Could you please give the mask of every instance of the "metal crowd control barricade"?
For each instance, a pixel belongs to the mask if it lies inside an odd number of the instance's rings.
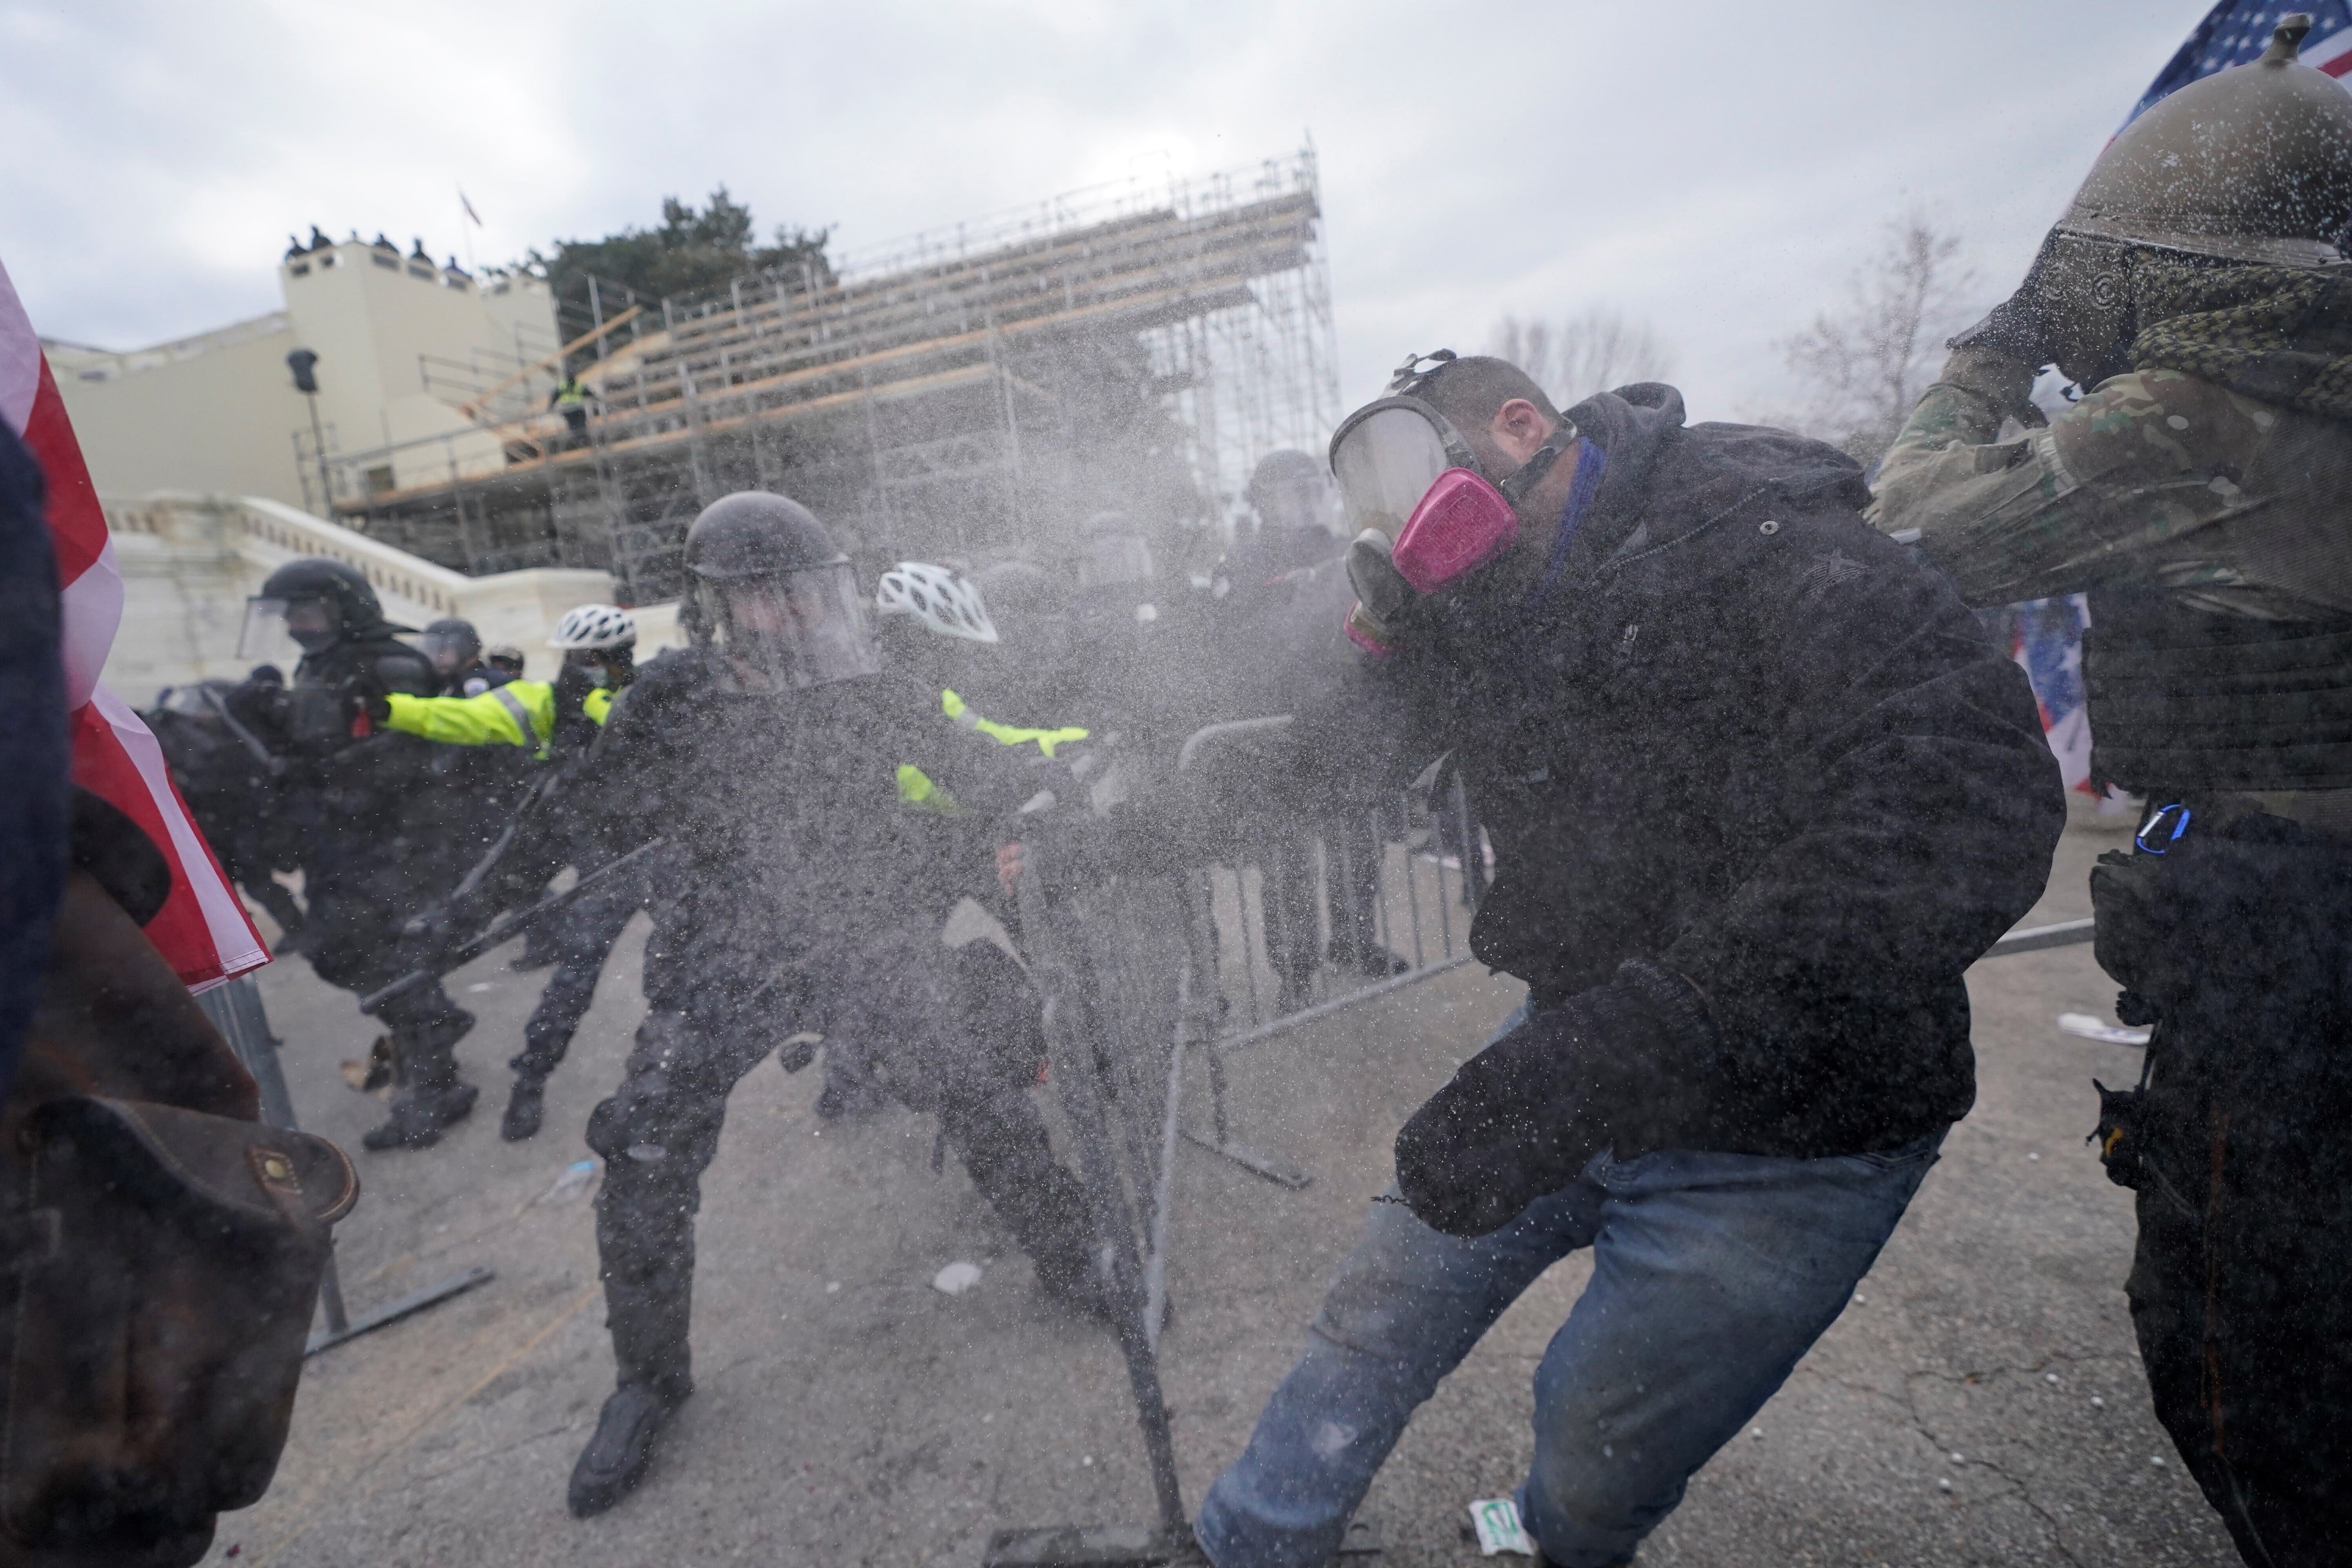
[[[1311,1178],[1295,1163],[1238,1142],[1233,1137],[1226,1056],[1447,972],[1469,961],[1468,932],[1491,877],[1485,837],[1468,794],[1449,759],[1406,790],[1318,810],[1246,809],[1218,855],[1196,867],[1190,879],[1197,928],[1208,938],[1192,958],[1216,1022],[1204,1050],[1211,1117],[1209,1129],[1184,1128],[1184,1137],[1285,1186],[1304,1187]],[[1279,717],[1212,726],[1191,736],[1178,755],[1180,774],[1207,773],[1263,738],[1280,735],[1292,721]]]
[[[1185,1139],[1292,1188],[1308,1182],[1297,1167],[1231,1139],[1223,1054],[1450,970],[1469,959],[1468,927],[1486,882],[1484,840],[1459,781],[1440,773],[1438,784],[1319,815],[1251,809],[1218,816],[1198,853],[1172,834],[1151,845],[1153,823],[1121,839],[1093,812],[1062,831],[1042,796],[1015,889],[1023,945],[1040,992],[1051,1072],[1095,1205],[1099,1246],[1158,1508],[1154,1525],[1005,1531],[992,1537],[984,1560],[994,1568],[1055,1568],[1164,1563],[1189,1536],[1157,1354],[1170,1295],[1167,1262],[1175,1152]],[[1179,752],[1177,774],[1197,781],[1284,733],[1291,721],[1280,717],[1209,727]],[[1183,1126],[1181,1096],[1193,1058],[1205,1060],[1213,1125],[1207,1132]],[[1379,1549],[1368,1525],[1352,1531],[1342,1556],[1360,1558]]]
[[[279,1043],[272,1032],[257,984],[250,975],[240,975],[197,995],[195,1000],[257,1081],[263,1119],[268,1124],[291,1131],[299,1131],[278,1058]],[[331,1251],[320,1289],[324,1325],[308,1340],[306,1357],[385,1326],[488,1281],[495,1271],[479,1264],[352,1318],[348,1315],[336,1261]]]

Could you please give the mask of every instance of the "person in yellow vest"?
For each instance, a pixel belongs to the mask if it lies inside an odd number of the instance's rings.
[[[1029,728],[994,721],[977,711],[953,687],[964,674],[976,673],[982,663],[1009,657],[976,584],[945,564],[902,561],[881,574],[876,589],[874,631],[886,661],[924,689],[938,691],[942,716],[1009,749],[1033,745],[1049,760],[1058,748],[1088,739],[1088,731],[1080,727]],[[875,1065],[876,1042],[834,1037],[826,1041],[824,1086],[814,1107],[821,1119],[831,1120],[878,1111],[892,1102]],[[955,804],[912,763],[898,767],[898,795],[901,805],[953,812]]]
[[[877,632],[895,660],[940,688],[941,710],[953,723],[988,736],[1009,748],[1034,744],[1045,757],[1054,758],[1057,747],[1088,739],[1088,730],[1076,726],[1033,728],[1003,722],[981,714],[953,688],[964,672],[978,673],[974,658],[1004,661],[1015,654],[1004,647],[977,584],[945,565],[903,561],[882,574],[876,594]],[[992,650],[975,657],[978,647]]]
[[[540,758],[567,763],[580,756],[608,718],[615,700],[635,678],[635,624],[628,610],[593,603],[573,608],[560,620],[548,646],[562,653],[564,664],[555,681],[514,680],[470,697],[412,698],[395,695],[384,700],[382,721],[389,729],[452,745],[519,747]],[[617,885],[593,892],[545,923],[557,963],[524,1031],[525,1049],[509,1063],[516,1076],[499,1131],[511,1142],[533,1137],[541,1125],[545,1088],[590,1005],[608,954],[644,900],[643,880],[625,877]],[[584,874],[607,857],[584,842],[573,862]]]
[[[567,362],[561,380],[551,395],[548,406],[562,415],[566,422],[569,446],[585,445],[591,394],[579,378],[577,372]]]

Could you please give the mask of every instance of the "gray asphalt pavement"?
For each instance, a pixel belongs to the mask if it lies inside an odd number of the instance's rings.
[[[589,1202],[560,1189],[591,1107],[613,1085],[637,1016],[642,921],[618,951],[532,1142],[499,1142],[505,1068],[544,975],[512,973],[498,952],[457,975],[451,989],[481,1020],[461,1053],[485,1096],[473,1119],[431,1152],[358,1155],[368,1192],[340,1240],[346,1290],[361,1309],[477,1262],[497,1268],[492,1284],[311,1362],[276,1487],[257,1507],[225,1519],[211,1561],[331,1565],[972,1564],[995,1527],[1148,1520],[1151,1501],[1119,1362],[1108,1334],[1052,1308],[953,1162],[932,1173],[933,1122],[900,1112],[839,1131],[812,1113],[822,1074],[761,1067],[739,1088],[705,1192],[694,1328],[698,1387],[643,1490],[597,1521],[566,1514],[563,1482],[611,1384]],[[2138,1053],[2059,1033],[2058,1012],[2109,1013],[2114,988],[2081,946],[1983,963],[1972,976],[1980,1096],[1856,1300],[1754,1425],[1693,1479],[1687,1501],[1643,1550],[1644,1564],[2223,1564],[2235,1557],[2149,1414],[2122,1290],[2132,1243],[2129,1194],[2105,1182],[2084,1140],[2096,1114],[2090,1079],[2131,1080]],[[1314,1185],[1292,1194],[1194,1149],[1181,1154],[1172,1275],[1177,1314],[1162,1350],[1188,1500],[1237,1452],[1388,1167],[1395,1128],[1518,1000],[1519,987],[1467,969],[1255,1048],[1234,1059],[1237,1135],[1307,1166]],[[1515,1307],[1418,1418],[1366,1502],[1395,1564],[1470,1563],[1466,1504],[1507,1492],[1528,1458],[1529,1374],[1589,1271],[1580,1258],[1553,1269]],[[352,1149],[383,1108],[346,1086],[338,1064],[362,1057],[373,1029],[296,959],[270,965],[260,979],[303,1123]],[[2120,835],[2078,822],[2033,923],[2087,914],[2086,869]],[[953,1260],[984,1265],[978,1287],[950,1298],[929,1281]]]

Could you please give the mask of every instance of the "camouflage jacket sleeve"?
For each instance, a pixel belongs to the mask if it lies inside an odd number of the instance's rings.
[[[2119,584],[2159,586],[2209,600],[2209,608],[2267,615],[2314,591],[2299,574],[2270,570],[2263,536],[2296,479],[2273,449],[2282,428],[2313,426],[2329,445],[2341,445],[2341,432],[2175,371],[2149,370],[2112,377],[2043,427],[1998,440],[2003,416],[2021,407],[2028,374],[2020,366],[1961,351],[1920,401],[1880,466],[1869,521],[1891,534],[1916,531],[1919,548],[1949,574],[1971,605],[2011,603]]]

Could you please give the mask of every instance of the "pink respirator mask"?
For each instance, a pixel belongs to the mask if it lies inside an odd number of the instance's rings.
[[[1330,446],[1330,461],[1341,492],[1349,531],[1358,542],[1349,557],[1360,603],[1349,617],[1349,635],[1371,653],[1387,651],[1375,628],[1391,623],[1413,595],[1430,595],[1457,584],[1506,553],[1517,540],[1520,526],[1514,503],[1540,480],[1578,436],[1565,421],[1530,458],[1498,485],[1486,478],[1466,441],[1433,406],[1413,396],[1390,396],[1360,408],[1339,426]]]

